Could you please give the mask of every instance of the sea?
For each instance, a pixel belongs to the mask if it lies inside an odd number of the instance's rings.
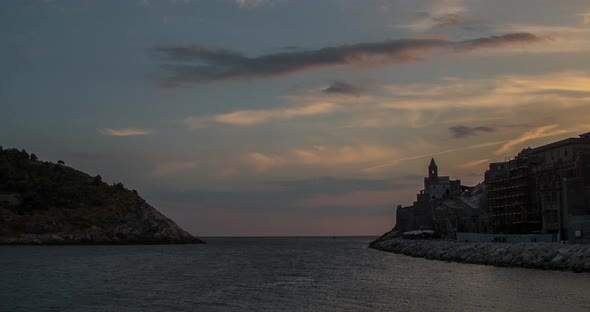
[[[374,237],[292,237],[288,238],[207,238],[207,245],[70,246],[0,246],[0,311],[273,311],[590,311],[590,274],[452,263],[416,258],[369,249],[368,244]]]

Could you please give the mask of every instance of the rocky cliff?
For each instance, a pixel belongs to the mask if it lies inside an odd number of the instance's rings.
[[[154,244],[205,243],[185,231],[143,200],[135,190],[128,190],[120,183],[109,185],[103,182],[100,176],[93,177],[67,166],[62,162],[54,163],[39,161],[35,155],[14,149],[3,150],[0,146],[0,244]]]

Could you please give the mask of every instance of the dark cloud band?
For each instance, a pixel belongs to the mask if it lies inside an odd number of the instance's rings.
[[[456,138],[463,138],[471,136],[477,135],[482,132],[492,132],[496,129],[489,127],[484,126],[474,127],[458,126],[454,126],[449,128],[449,130],[452,136]]]
[[[343,81],[333,81],[330,86],[322,90],[323,93],[330,94],[336,94],[347,95],[358,96],[362,94],[366,91],[365,88]]]
[[[328,47],[314,50],[272,53],[255,57],[248,57],[238,52],[230,51],[220,47],[198,46],[159,47],[155,49],[169,62],[161,67],[172,73],[162,81],[164,86],[172,87],[192,83],[202,83],[234,79],[250,79],[265,78],[305,71],[323,67],[343,65],[384,64],[408,63],[423,60],[423,53],[436,50],[455,52],[467,52],[479,49],[497,47],[516,43],[529,44],[543,39],[528,33],[513,33],[500,36],[486,37],[463,41],[453,41],[441,39],[406,39]]]

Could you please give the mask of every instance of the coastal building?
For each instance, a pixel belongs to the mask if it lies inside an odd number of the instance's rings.
[[[487,218],[489,232],[510,234],[543,233],[555,234],[561,240],[590,241],[590,133],[585,133],[576,138],[570,138],[537,147],[524,149],[512,160],[491,164],[485,174],[485,184],[489,187],[485,211]]]
[[[428,194],[428,200],[431,201],[442,200],[450,197],[459,195],[461,191],[461,187],[460,180],[451,181],[449,176],[438,176],[438,167],[434,159],[432,158],[428,168],[429,172],[429,176],[424,178],[424,187],[423,194]]]
[[[535,196],[531,196],[534,192],[535,185],[528,159],[517,156],[514,160],[498,163],[491,163],[488,170],[485,174],[485,183],[488,188],[486,211],[489,232],[496,233],[508,233],[512,234],[535,233],[540,233],[542,229],[542,220],[541,211],[534,201]]]
[[[424,178],[424,189],[417,194],[416,199],[411,206],[402,207],[398,206],[396,213],[396,226],[398,230],[404,231],[415,230],[430,230],[439,228],[441,222],[447,229],[447,224],[451,222],[446,218],[437,218],[435,213],[443,202],[458,197],[462,191],[461,180],[452,180],[447,176],[438,176],[438,167],[434,159],[431,159],[428,169],[428,176]]]

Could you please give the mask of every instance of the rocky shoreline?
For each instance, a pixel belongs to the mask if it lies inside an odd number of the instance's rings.
[[[181,228],[173,221],[162,214],[150,205],[144,203],[135,207],[128,207],[126,213],[118,217],[110,223],[99,226],[91,226],[87,228],[77,228],[66,230],[58,230],[45,228],[40,226],[31,232],[5,237],[0,236],[0,245],[112,245],[135,244],[149,245],[154,244],[201,244],[205,242],[187,232]],[[52,226],[59,229],[64,227],[59,225]]]
[[[414,257],[421,257],[426,259],[508,267],[518,267],[548,270],[564,270],[578,272],[590,272],[590,245],[565,245],[554,243],[490,243],[460,242],[451,240],[427,239],[404,239],[399,237],[387,238],[382,237],[371,243],[369,247],[378,250],[402,254]]]

